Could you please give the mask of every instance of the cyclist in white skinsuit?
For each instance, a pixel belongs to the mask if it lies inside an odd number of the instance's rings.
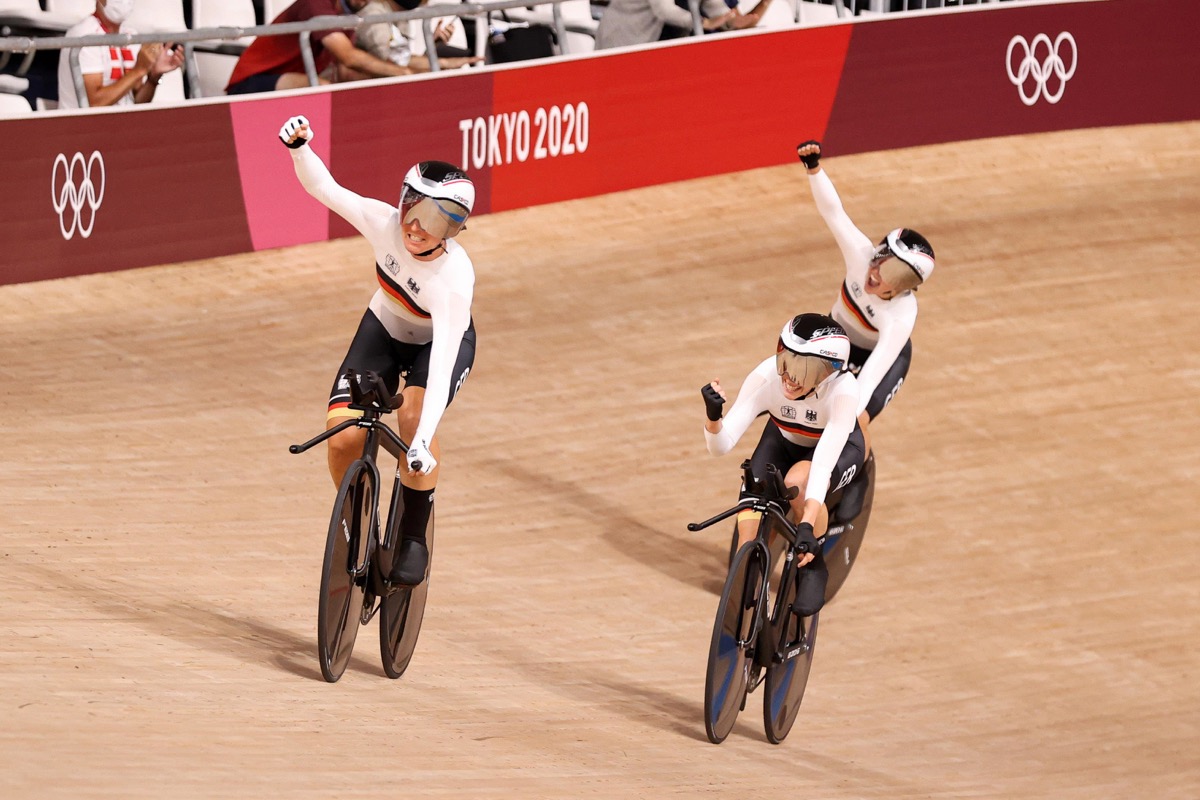
[[[823,602],[828,571],[815,540],[824,534],[828,524],[827,496],[846,485],[862,469],[867,452],[858,420],[859,390],[857,378],[846,369],[851,346],[844,330],[832,318],[819,314],[801,314],[786,322],[777,343],[777,354],[764,360],[747,376],[727,416],[721,417],[726,395],[718,378],[700,389],[706,406],[705,436],[709,453],[720,456],[730,451],[759,415],[770,415],[750,461],[755,478],[767,481],[767,465],[772,463],[785,478],[785,485],[798,487],[802,493],[802,507],[791,511],[798,521],[801,537],[811,548],[797,564],[807,567],[801,575],[801,587],[794,608],[803,615],[815,613]],[[745,510],[738,515],[738,549],[756,536],[758,514]]]
[[[902,385],[911,361],[911,336],[917,317],[916,288],[928,278],[934,267],[934,252],[928,241],[917,232],[906,228],[892,230],[877,246],[857,228],[846,213],[830,179],[820,166],[821,144],[811,140],[798,146],[797,153],[807,169],[810,186],[817,208],[836,240],[846,263],[846,276],[830,315],[847,331],[852,346],[850,368],[858,377],[860,389],[858,415],[870,451],[869,422],[878,416]]]
[[[310,194],[358,229],[374,250],[378,288],[370,302],[331,391],[326,428],[362,413],[349,408],[350,392],[345,370],[377,372],[394,394],[404,374],[403,404],[397,413],[400,435],[411,444],[400,476],[404,501],[400,548],[390,579],[396,585],[416,585],[424,579],[428,557],[425,535],[437,479],[440,450],[434,434],[444,412],[471,370],[475,349],[475,334],[471,312],[475,271],[466,251],[452,239],[463,227],[474,203],[474,186],[462,170],[446,162],[426,161],[414,166],[405,177],[399,206],[360,196],[336,183],[321,159],[307,145],[314,135],[306,118],[298,116],[288,120],[278,136],[291,150],[297,177]],[[348,428],[329,440],[329,468],[336,486],[361,452],[366,433],[361,428]]]

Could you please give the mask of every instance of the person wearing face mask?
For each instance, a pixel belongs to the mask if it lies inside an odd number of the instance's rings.
[[[768,480],[767,465],[773,465],[783,476],[786,486],[799,488],[798,498],[792,501],[791,514],[808,549],[797,564],[804,568],[794,609],[803,617],[817,612],[823,603],[829,573],[816,540],[825,534],[829,518],[828,497],[865,471],[866,447],[856,413],[860,402],[858,380],[847,370],[851,346],[845,330],[831,316],[805,312],[786,321],[777,339],[775,354],[764,359],[749,373],[727,415],[722,415],[727,396],[718,378],[701,388],[706,412],[705,435],[708,452],[716,457],[729,452],[761,414],[769,417],[750,460],[753,474],[757,479]],[[737,516],[738,549],[755,537],[760,513],[745,509]]]
[[[88,107],[116,106],[150,102],[154,98],[158,84],[163,75],[180,67],[183,61],[183,50],[180,46],[152,43],[144,45],[100,46],[78,48],[78,55]],[[134,0],[96,0],[94,13],[72,27],[63,35],[73,37],[119,33],[132,34],[137,32],[125,24],[134,9]],[[70,68],[70,48],[60,51],[58,75],[59,108],[72,109],[81,107]]]
[[[256,38],[239,57],[226,87],[226,95],[256,93],[310,87],[297,35],[283,35],[264,35]],[[378,57],[356,46],[356,23],[349,28],[312,31],[310,41],[319,84],[327,84],[343,73],[361,78],[390,77],[411,74],[408,67]],[[368,0],[296,0],[276,17],[270,24],[306,21],[315,17],[357,15],[367,4]],[[406,7],[412,3],[407,1],[400,4]]]
[[[830,314],[846,331],[852,345],[848,368],[856,374],[860,385],[859,420],[866,436],[867,452],[871,450],[869,425],[898,392],[907,376],[912,356],[911,336],[917,317],[916,290],[932,274],[935,264],[933,248],[925,237],[911,228],[895,228],[876,244],[855,226],[845,211],[831,180],[820,166],[821,144],[813,139],[797,146],[798,157],[806,168],[810,186],[818,211],[833,234],[845,260],[845,277]]]

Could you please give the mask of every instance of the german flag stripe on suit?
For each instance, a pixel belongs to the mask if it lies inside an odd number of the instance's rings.
[[[398,284],[377,264],[377,276],[379,284],[388,296],[403,307],[412,315],[422,319],[431,319],[431,314],[419,308],[409,294]]]
[[[778,428],[787,433],[799,437],[803,440],[807,441],[810,446],[815,446],[822,434],[823,429],[806,426],[794,421],[786,420],[782,420],[772,414],[771,418]]]
[[[869,321],[868,317],[861,309],[853,299],[847,284],[843,282],[840,298],[843,305],[849,313],[853,315],[863,327],[873,332],[878,332],[878,329]]]

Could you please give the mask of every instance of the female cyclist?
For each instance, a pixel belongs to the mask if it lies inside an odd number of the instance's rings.
[[[705,434],[709,453],[720,456],[731,450],[758,415],[770,414],[750,461],[755,477],[766,479],[766,465],[773,464],[785,478],[785,485],[799,487],[803,501],[800,509],[793,500],[792,515],[799,518],[800,535],[810,548],[798,564],[804,568],[795,608],[802,616],[814,613],[822,606],[829,573],[815,541],[824,534],[828,523],[827,495],[847,485],[864,464],[866,453],[862,430],[857,419],[859,401],[858,380],[846,369],[851,346],[845,331],[830,317],[809,312],[787,320],[779,336],[775,355],[764,360],[747,376],[727,416],[721,418],[726,396],[718,378],[701,389],[706,408]],[[758,521],[756,512],[744,511],[738,517],[739,548],[755,536]]]
[[[911,362],[911,336],[917,316],[917,301],[914,292],[934,270],[934,252],[928,241],[916,231],[906,228],[893,229],[876,245],[854,225],[846,213],[830,179],[820,166],[821,144],[812,139],[797,146],[797,153],[807,170],[811,190],[819,212],[834,236],[845,259],[846,275],[830,315],[847,331],[851,345],[849,369],[858,376],[860,392],[858,414],[869,453],[870,443],[868,425],[892,399],[903,383]]]
[[[308,192],[355,227],[374,248],[378,286],[337,374],[328,405],[327,428],[362,413],[348,408],[350,396],[346,370],[377,372],[394,394],[404,374],[403,404],[398,411],[399,434],[411,444],[400,476],[403,496],[400,549],[389,578],[394,585],[418,585],[424,578],[429,556],[424,535],[432,507],[440,454],[435,432],[443,413],[469,374],[474,360],[476,338],[471,311],[475,270],[466,252],[452,238],[463,229],[475,199],[474,186],[463,170],[442,161],[424,161],[412,167],[405,176],[398,206],[358,195],[336,183],[319,157],[307,146],[314,134],[307,119],[297,115],[284,124],[278,136],[291,150],[297,177]],[[366,431],[350,427],[329,440],[328,462],[335,485],[339,485],[347,468],[361,454]]]

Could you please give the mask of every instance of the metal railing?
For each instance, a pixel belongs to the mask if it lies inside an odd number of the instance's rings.
[[[87,107],[87,99],[79,66],[78,51],[85,47],[156,43],[166,41],[183,44],[185,52],[185,65],[190,93],[194,97],[201,96],[195,59],[195,51],[236,54],[243,47],[235,43],[244,37],[295,35],[299,37],[301,54],[310,86],[320,85],[310,38],[314,31],[359,29],[372,24],[406,22],[419,19],[431,72],[440,71],[432,23],[434,19],[451,16],[470,18],[476,20],[474,51],[480,58],[485,54],[489,32],[489,14],[505,10],[548,5],[552,6],[552,18],[561,53],[568,54],[567,31],[590,32],[564,22],[560,5],[565,0],[491,0],[485,3],[442,3],[424,6],[415,10],[360,17],[356,15],[318,16],[304,21],[242,27],[228,26],[132,34],[120,33],[77,37],[55,36],[0,36],[0,54],[22,53],[26,55],[16,74],[25,75],[37,50],[67,50],[73,82],[82,107]],[[211,44],[232,41],[233,45]]]
[[[71,74],[81,108],[88,105],[78,58],[79,49],[84,47],[155,43],[167,41],[182,44],[190,97],[202,97],[195,57],[196,51],[236,55],[245,47],[237,41],[246,37],[297,35],[309,85],[320,85],[310,38],[314,31],[359,29],[374,24],[419,21],[431,72],[440,71],[432,22],[438,18],[454,16],[474,19],[474,55],[484,57],[490,32],[490,14],[507,10],[551,6],[552,22],[561,55],[569,55],[568,32],[594,35],[595,30],[565,22],[561,8],[562,0],[490,0],[480,3],[438,3],[413,10],[360,17],[356,15],[320,16],[303,21],[240,27],[227,26],[133,34],[111,34],[77,37],[55,36],[0,36],[0,69],[15,52],[26,55],[15,75],[26,75],[37,50],[68,50]],[[1018,2],[1023,0],[904,0],[901,12],[910,14],[913,10],[954,8],[987,3]],[[703,34],[700,0],[688,0],[693,35]],[[804,7],[813,3],[788,0],[792,7],[794,23],[804,24]],[[831,0],[838,18],[850,17],[853,13],[843,0]],[[890,0],[870,0],[869,7],[879,13],[890,11]],[[909,5],[919,5],[919,9],[909,9]]]

